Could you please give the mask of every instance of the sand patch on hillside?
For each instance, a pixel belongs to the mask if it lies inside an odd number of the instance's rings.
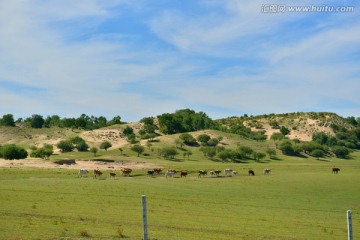
[[[324,132],[330,135],[334,135],[333,130],[328,126],[322,126],[318,120],[310,119],[311,118],[304,119],[296,118],[288,120],[287,119],[275,118],[279,122],[281,126],[285,126],[290,130],[290,134],[286,135],[290,139],[298,139],[302,141],[311,141],[314,133],[320,132]],[[244,126],[251,128],[252,131],[265,131],[265,134],[269,140],[271,136],[274,133],[280,132],[280,129],[275,129],[269,124],[269,120],[265,119],[258,119],[256,121],[262,128],[258,128],[251,126],[250,121],[244,121]]]
[[[128,144],[128,143],[127,139],[123,135],[121,130],[117,129],[96,129],[98,130],[86,131],[82,132],[79,136],[92,146],[99,147],[102,142],[106,141],[110,142],[113,146],[109,149],[114,149],[122,147]]]
[[[65,164],[61,165],[52,162],[48,160],[38,159],[34,159],[28,158],[30,159],[12,160],[8,160],[0,159],[0,168],[39,168],[50,169],[54,168],[61,169],[86,169],[90,170],[94,169],[107,170],[120,170],[121,168],[142,169],[148,169],[159,168],[160,166],[150,163],[143,162],[121,161],[109,162],[95,161],[91,161],[75,160],[76,164],[68,165]]]

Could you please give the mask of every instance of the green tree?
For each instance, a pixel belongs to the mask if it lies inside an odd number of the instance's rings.
[[[37,114],[36,114],[32,115],[32,116],[30,120],[30,124],[32,128],[42,128],[44,124],[45,120],[44,119],[41,115]]]
[[[95,154],[99,151],[98,150],[96,147],[92,147],[91,149],[90,147],[90,153],[91,151],[94,155],[95,156],[97,155]]]
[[[328,140],[329,137],[328,136],[325,132],[319,132],[314,134],[313,133],[312,139],[313,141],[318,143],[322,145],[326,144]]]
[[[49,144],[44,144],[43,147],[39,148],[33,148],[33,150],[30,154],[30,157],[38,158],[49,159],[49,158],[53,153],[53,146]]]
[[[81,152],[88,151],[89,146],[88,145],[83,138],[82,138],[78,136],[71,138],[70,141],[77,150]]]
[[[174,158],[177,154],[178,156],[178,151],[173,147],[166,146],[160,149],[160,155],[161,155],[165,158],[175,159]]]
[[[285,135],[282,134],[282,133],[276,132],[278,133],[273,133],[270,138],[272,140],[277,141],[282,140],[286,138]]]
[[[280,143],[279,148],[285,156],[286,155],[296,155],[296,152],[295,152],[293,147],[290,141],[284,141]]]
[[[134,132],[134,131],[132,127],[128,126],[126,126],[123,131],[123,135],[124,134],[127,136],[135,133]]]
[[[3,116],[1,120],[0,118],[0,125],[7,126],[15,127],[13,126],[15,126],[15,122],[12,114],[6,114],[4,115]]]
[[[146,145],[148,148],[149,150],[151,148],[152,144],[152,143],[148,141],[147,140]]]
[[[147,139],[149,141],[154,141],[154,139],[157,135],[154,133],[146,133],[143,137],[143,139]]]
[[[68,140],[63,140],[61,141],[56,145],[58,149],[59,148],[61,151],[62,152],[70,152],[72,151],[74,147],[72,143]]]
[[[4,159],[9,160],[19,159],[23,159],[27,158],[28,154],[26,150],[22,147],[18,146],[14,144],[10,144],[2,146],[2,154],[1,154]]]
[[[211,138],[207,143],[208,146],[216,147],[218,145],[219,141],[217,138]]]
[[[252,148],[247,146],[239,146],[237,150],[239,154],[239,155],[242,159],[249,158],[252,153],[254,152]]]
[[[127,134],[128,141],[132,144],[136,143],[136,138],[135,134],[129,134],[128,136]]]
[[[231,157],[231,151],[227,150],[222,150],[224,151],[221,151],[217,153],[217,157],[221,159],[223,161],[228,161],[226,160],[231,159],[232,155]]]
[[[143,128],[146,133],[154,133],[157,128],[155,125],[153,125],[145,124]]]
[[[197,138],[198,141],[201,142],[202,145],[207,145],[207,144],[211,137],[209,135],[205,134],[200,134]]]
[[[51,115],[53,116],[48,116],[45,120],[44,126],[45,125],[47,127],[61,127],[61,118],[57,115]]]
[[[117,116],[114,117],[109,123],[109,125],[121,124],[122,122],[121,121],[121,117],[117,115]]]
[[[320,149],[314,149],[313,151],[312,149],[311,156],[318,158],[316,159],[318,159],[324,156],[324,152]]]
[[[187,149],[186,154],[189,161],[189,157],[192,155],[192,151],[188,150]]]
[[[154,118],[152,117],[146,117],[140,120],[141,123],[144,123],[144,125],[153,125],[154,123]]]
[[[143,153],[145,150],[146,149],[142,146],[138,144],[136,144],[132,146],[131,149],[133,151],[137,153],[138,155],[136,156],[140,157],[138,156]]]
[[[187,133],[184,133],[180,135],[179,138],[185,143],[183,144],[190,145],[195,145],[197,144],[196,140],[191,134]]]
[[[344,158],[348,157],[348,156],[350,153],[349,149],[343,146],[335,146],[331,149],[332,151],[336,156],[336,157],[340,158]]]
[[[178,148],[182,148],[184,144],[184,141],[178,138],[179,139],[175,139],[174,142],[176,147]]]
[[[290,132],[291,131],[287,128],[283,126],[280,128],[280,132],[285,136],[289,134]]]
[[[265,153],[261,152],[253,152],[252,154],[253,158],[257,161],[259,161],[265,157],[267,155]]]
[[[266,152],[271,159],[273,159],[276,155],[276,150],[272,148],[267,148],[265,152]]]
[[[98,148],[103,149],[104,149],[106,152],[108,148],[112,147],[112,144],[108,141],[103,141],[100,145],[100,147]]]

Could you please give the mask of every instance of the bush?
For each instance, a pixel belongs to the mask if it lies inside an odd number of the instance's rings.
[[[173,147],[169,147],[168,146],[161,148],[159,152],[164,158],[168,158],[172,159],[178,154],[177,150]]]
[[[336,155],[336,157],[340,158],[344,158],[348,157],[348,156],[350,153],[349,149],[345,147],[341,146],[335,146],[332,148],[332,152]]]
[[[74,147],[72,143],[69,141],[61,140],[63,141],[61,141],[56,145],[61,151],[62,152],[70,152],[72,151]]]
[[[285,156],[286,155],[295,155],[295,152],[292,145],[290,141],[282,141],[284,142],[280,143],[279,148]]]
[[[320,149],[315,149],[311,152],[311,156],[316,157],[318,160],[319,158],[324,156],[324,152]]]
[[[32,152],[31,151],[30,157],[39,158],[47,159],[48,158],[53,154],[53,146],[49,144],[43,144],[45,145],[41,148],[37,148],[35,147]]]
[[[112,147],[112,144],[110,142],[106,141],[102,142],[100,145],[100,149],[105,149],[106,152],[108,148]]]
[[[185,143],[183,144],[190,145],[196,145],[197,143],[196,139],[190,134],[188,133],[184,133],[180,135],[179,138]]]
[[[26,150],[25,149],[14,144],[10,144],[8,145],[4,145],[1,149],[2,154],[1,154],[3,158],[8,160],[19,159],[23,159],[27,158],[28,154]]]

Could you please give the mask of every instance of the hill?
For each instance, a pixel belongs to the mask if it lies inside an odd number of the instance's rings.
[[[288,129],[287,138],[303,142],[311,141],[314,134],[323,132],[329,138],[335,136],[330,144],[323,142],[327,147],[314,146],[310,150],[303,150],[293,144],[295,149],[291,154],[296,155],[303,151],[309,155],[312,150],[319,148],[328,156],[334,156],[328,148],[337,145],[357,149],[360,145],[357,135],[347,134],[357,128],[345,119],[333,113],[288,113],[284,114],[274,114],[255,116],[231,117],[223,119],[215,120],[214,129],[187,132],[195,138],[204,133],[213,139],[220,139],[216,152],[198,142],[196,147],[179,141],[181,133],[173,134],[164,134],[158,130],[162,128],[154,118],[155,133],[151,141],[144,139],[145,125],[144,121],[129,123],[116,124],[92,130],[54,127],[32,128],[23,124],[12,127],[0,126],[0,145],[13,144],[24,146],[29,152],[32,147],[41,147],[45,144],[52,144],[56,155],[51,158],[68,158],[87,159],[95,157],[89,152],[63,153],[55,146],[61,141],[76,137],[82,138],[90,147],[100,148],[100,144],[106,140],[112,145],[108,150],[97,155],[108,158],[119,155],[119,147],[125,155],[136,155],[131,149],[132,144],[137,143],[144,146],[146,155],[149,159],[158,158],[162,149],[167,146],[177,149],[178,158],[184,158],[187,150],[191,152],[197,158],[219,159],[219,156],[214,156],[221,151],[230,151],[241,146],[248,147],[257,152],[265,152],[270,148],[276,149],[278,154],[283,154],[275,141],[267,141],[273,133],[280,133],[282,128]],[[248,154],[228,158],[234,159],[255,158]],[[134,138],[131,140],[124,130],[131,128]]]
[[[340,127],[350,131],[355,128],[345,119],[333,113],[322,112],[318,113],[311,112],[309,113],[294,113],[276,114],[262,115],[250,117],[233,117],[217,120],[220,125],[229,129],[235,125],[241,124],[249,128],[253,131],[265,131],[268,140],[273,133],[280,132],[280,128],[283,126],[290,130],[290,133],[286,136],[291,139],[298,139],[302,141],[310,141],[314,133],[323,132],[331,136],[335,136],[334,126]]]

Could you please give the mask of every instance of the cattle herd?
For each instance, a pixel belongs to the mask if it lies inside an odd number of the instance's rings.
[[[166,170],[164,174],[165,178],[173,178],[177,173],[180,178],[185,178],[191,173],[196,173],[199,179],[208,176],[208,172],[210,177],[229,177],[238,175],[238,171],[233,170],[229,168],[224,170],[224,176],[221,170],[209,170],[211,171],[204,170],[200,170],[197,172],[193,172],[182,170],[179,171],[174,169],[170,169]],[[155,168],[147,171],[147,175],[152,177],[157,175],[159,176],[164,170],[160,168]],[[130,168],[121,168],[121,176],[126,176],[130,177],[133,170]],[[93,169],[93,178],[99,178],[102,176],[103,172],[98,169]],[[87,176],[90,170],[84,169],[79,169],[78,174],[79,177]],[[113,171],[109,172],[109,179],[115,179],[117,174]],[[337,175],[341,168],[333,167],[331,172]],[[254,170],[248,168],[247,173],[250,176],[255,176]],[[269,175],[272,169],[264,169],[263,172],[264,175]]]

